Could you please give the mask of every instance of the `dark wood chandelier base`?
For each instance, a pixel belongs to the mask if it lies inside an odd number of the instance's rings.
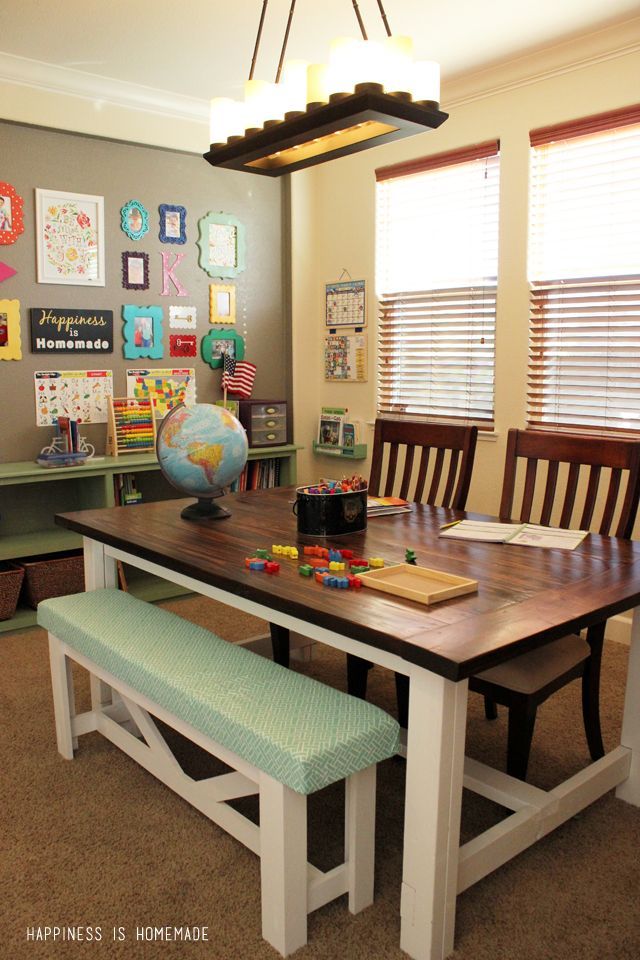
[[[439,127],[448,117],[433,101],[413,101],[408,93],[384,93],[379,83],[358,84],[353,94],[333,94],[327,104],[308,104],[306,111],[287,114],[283,121],[268,121],[262,128],[246,131],[244,137],[232,137],[225,143],[212,145],[204,157],[211,165],[270,176],[279,176],[320,163]]]

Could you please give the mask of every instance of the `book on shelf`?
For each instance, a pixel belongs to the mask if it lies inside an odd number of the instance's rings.
[[[370,518],[376,516],[389,515],[410,512],[412,508],[410,503],[403,499],[395,497],[377,497],[368,495],[367,500],[367,516]]]
[[[331,407],[322,407],[320,415],[318,437],[318,444],[324,447],[335,448],[337,453],[343,444],[343,427],[347,414],[347,408]]]
[[[440,537],[451,539],[486,542],[490,542],[563,549],[575,549],[587,535],[588,531],[562,529],[527,523],[506,523],[486,521],[477,521],[465,519],[444,525],[440,531]]]

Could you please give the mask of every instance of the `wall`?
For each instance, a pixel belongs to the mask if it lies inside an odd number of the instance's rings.
[[[208,302],[210,276],[198,266],[197,220],[211,211],[233,214],[247,227],[247,269],[237,277],[237,331],[246,339],[245,357],[258,367],[254,396],[288,398],[290,387],[290,341],[282,221],[283,192],[279,181],[213,169],[200,156],[0,122],[1,179],[10,182],[24,199],[25,231],[13,245],[0,246],[0,259],[18,271],[0,285],[0,299],[19,299],[21,306],[22,361],[0,361],[0,388],[4,406],[0,429],[0,462],[33,459],[51,435],[51,428],[35,427],[33,371],[52,369],[113,369],[115,396],[126,395],[125,368],[195,366],[199,401],[210,402],[221,397],[219,370],[213,370],[198,357],[188,361],[168,357],[168,305],[188,304],[198,307],[198,341],[210,330]],[[101,288],[36,283],[34,187],[105,196],[106,286]],[[114,353],[102,356],[30,353],[28,309],[42,306],[64,308],[98,308],[114,310]],[[121,312],[124,303],[144,305],[157,304],[164,308],[164,360],[124,360]],[[187,243],[183,246],[158,242],[158,206],[161,202],[185,205],[187,212]],[[146,291],[124,290],[121,283],[121,251],[144,251],[150,256],[150,288]],[[134,197],[149,210],[149,233],[140,241],[131,241],[120,228],[120,207]],[[161,251],[187,253],[176,272],[189,297],[162,296]],[[105,425],[97,425],[84,430],[100,452],[104,448]]]
[[[451,118],[438,130],[292,175],[293,323],[294,392],[298,441],[307,448],[299,457],[298,472],[301,481],[314,479],[334,466],[330,459],[314,456],[309,448],[315,435],[321,405],[347,406],[356,419],[373,421],[376,407],[375,202],[375,167],[498,138],[501,143],[501,208],[495,392],[496,432],[480,443],[467,508],[492,514],[497,513],[508,426],[525,426],[528,331],[527,244],[528,134],[530,129],[627,105],[637,101],[640,70],[640,19],[624,25],[444,87],[443,106]],[[366,279],[369,292],[368,329],[368,383],[340,385],[323,381],[324,284],[338,278],[345,267],[353,279]],[[360,463],[361,473],[368,474],[368,463]],[[364,438],[371,444],[371,427]]]

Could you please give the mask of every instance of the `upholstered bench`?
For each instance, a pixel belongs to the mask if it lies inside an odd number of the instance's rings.
[[[395,720],[377,707],[273,663],[171,613],[116,590],[106,589],[46,600],[38,606],[38,623],[48,629],[57,742],[60,753],[70,760],[79,735],[96,729],[261,858],[262,934],[284,957],[307,942],[307,914],[346,892],[353,914],[373,902],[373,880],[376,763],[397,752],[399,728]],[[307,862],[306,795],[346,778],[345,862],[325,874]],[[162,720],[236,771],[196,782],[180,768],[152,717]],[[75,715],[70,660],[74,660],[91,673],[92,710]],[[259,793],[260,827],[226,804],[229,799]]]

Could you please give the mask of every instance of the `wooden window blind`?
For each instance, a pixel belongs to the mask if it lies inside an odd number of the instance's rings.
[[[496,290],[497,276],[499,185],[499,145],[496,141],[474,148],[378,171],[376,279],[380,308],[378,339],[378,413],[475,423],[489,430],[493,424]]]
[[[529,258],[530,299],[530,351],[528,393],[528,422],[531,427],[598,433],[611,431],[636,434],[640,426],[640,111],[637,107],[577,123],[532,132]]]

